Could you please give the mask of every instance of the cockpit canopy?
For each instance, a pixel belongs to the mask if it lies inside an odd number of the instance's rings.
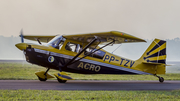
[[[60,49],[65,41],[66,39],[62,36],[58,36],[54,37],[51,41],[48,42],[48,46],[49,45],[55,48]]]
[[[95,52],[93,52],[97,49],[91,47],[91,46],[84,51],[84,55],[86,55],[91,57],[100,58],[98,59],[103,59],[103,58],[105,54],[105,52],[104,52],[100,50],[99,50]],[[49,45],[55,48],[60,50],[64,43],[66,39],[62,36],[58,36],[54,37],[51,41],[48,42],[48,46]],[[67,42],[65,46],[65,50],[78,53],[82,50],[82,45],[81,45],[77,43]],[[93,54],[90,54],[91,53]]]

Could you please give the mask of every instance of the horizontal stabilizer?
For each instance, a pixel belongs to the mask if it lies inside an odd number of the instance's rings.
[[[162,65],[164,63],[157,63],[147,62],[143,62],[141,63],[147,64],[158,65]]]

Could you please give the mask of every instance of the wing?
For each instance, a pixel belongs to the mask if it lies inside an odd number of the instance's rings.
[[[111,40],[115,40],[115,44],[125,43],[134,42],[147,42],[144,40],[136,37],[122,32],[115,31],[112,31],[108,32],[94,33],[82,34],[68,35],[64,35],[62,36],[68,39],[77,41],[82,42],[88,43],[89,42],[93,39],[94,39],[94,35],[95,37],[96,35],[101,43],[99,44],[103,44],[113,41]],[[97,41],[96,43],[98,43]]]
[[[23,35],[23,38],[30,40],[36,41],[39,40],[42,42],[48,43],[46,42],[49,42],[53,37],[54,39],[55,35],[53,36],[35,36],[27,35]]]

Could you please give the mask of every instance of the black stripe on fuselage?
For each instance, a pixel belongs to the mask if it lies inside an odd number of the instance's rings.
[[[67,68],[62,67],[60,68],[64,71],[76,73],[91,74],[150,74],[144,72],[131,69],[121,67],[108,64],[95,61],[86,59],[82,59],[82,60],[77,62],[73,64],[68,66]],[[54,69],[59,70],[59,66],[61,66],[70,61],[73,56],[71,56],[55,53],[50,53],[51,56],[54,56],[55,60],[53,63],[49,63],[48,60],[49,55],[48,54],[40,53],[33,51],[27,51],[26,54],[29,58],[29,62],[35,64],[40,65],[45,67]],[[84,63],[82,64],[89,64],[89,66],[92,65],[96,65],[101,67],[101,70],[97,71],[99,72],[93,71],[84,67],[79,67],[78,69],[78,65],[82,62]],[[32,50],[34,50],[33,48]],[[54,55],[51,55],[52,54]]]

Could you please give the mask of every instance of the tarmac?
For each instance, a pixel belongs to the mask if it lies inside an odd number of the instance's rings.
[[[165,81],[162,83],[161,83],[158,81],[110,81],[90,80],[70,80],[65,83],[59,83],[58,81],[54,80],[41,81],[37,80],[0,80],[0,89],[3,90],[17,90],[21,89],[40,90],[94,90],[92,91],[101,90],[115,91],[120,90],[180,90],[180,81]]]

